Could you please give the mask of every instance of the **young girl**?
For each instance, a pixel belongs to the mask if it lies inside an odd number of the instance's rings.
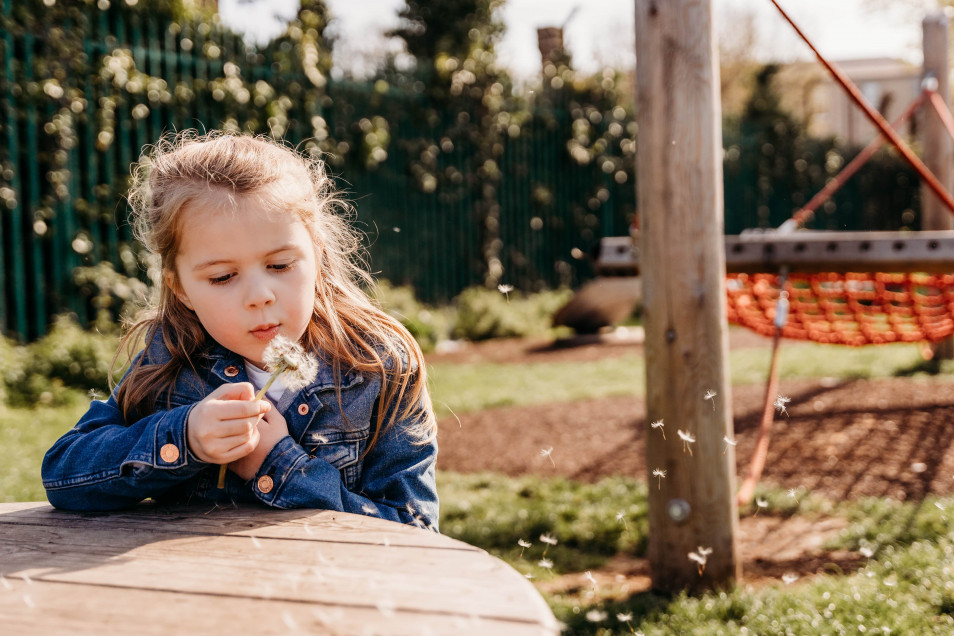
[[[146,343],[107,401],[94,401],[82,419],[47,452],[42,468],[43,482],[52,505],[71,510],[108,510],[131,506],[148,497],[162,501],[259,501],[278,508],[312,507],[363,514],[438,529],[438,502],[435,485],[436,425],[426,387],[422,352],[407,330],[368,300],[358,282],[372,282],[354,259],[360,242],[343,217],[323,166],[273,141],[258,137],[187,133],[161,143],[138,163],[130,196],[138,239],[161,260],[162,283],[156,307],[124,337],[124,346]],[[264,349],[275,336],[286,336],[319,358],[317,378],[302,390],[284,390],[279,377],[262,401],[253,397],[268,376],[263,364]],[[219,464],[229,468],[224,488],[217,487]]]

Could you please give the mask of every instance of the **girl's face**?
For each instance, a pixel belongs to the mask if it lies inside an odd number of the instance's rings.
[[[264,349],[272,338],[280,334],[297,342],[301,339],[312,317],[316,290],[316,260],[313,240],[307,227],[295,214],[263,210],[252,198],[239,196],[234,210],[212,207],[202,203],[191,204],[182,210],[184,220],[180,244],[175,266],[178,283],[168,274],[167,282],[182,302],[195,312],[202,325],[218,343],[261,368]]]

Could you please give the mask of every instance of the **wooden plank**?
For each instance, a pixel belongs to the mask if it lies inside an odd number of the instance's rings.
[[[774,273],[784,265],[798,272],[954,272],[954,231],[918,232],[795,232],[790,234],[756,233],[725,237],[726,270],[730,272],[749,273]]]
[[[236,508],[207,505],[170,508],[145,504],[133,510],[107,513],[75,513],[56,510],[50,504],[0,504],[0,524],[50,525],[63,528],[89,528],[100,525],[112,531],[154,530],[158,522],[169,533],[220,535],[224,534],[278,538],[403,546],[425,546],[432,548],[478,551],[475,547],[442,535],[424,533],[418,528],[373,517],[362,517],[329,511],[305,509],[283,510],[245,506]]]
[[[214,597],[133,589],[91,587],[78,594],[75,584],[15,579],[0,579],[0,621],[5,633],[24,635],[41,635],[100,636],[105,633],[166,636],[177,633],[282,636],[305,633],[314,634],[417,636],[421,634],[445,634],[482,636],[488,634],[538,635],[545,632],[533,621],[499,620],[477,615],[464,615],[433,612],[419,613],[391,607],[384,601],[373,607],[332,605],[248,598]]]
[[[408,616],[438,615],[447,620],[477,619],[496,623],[535,624],[556,629],[552,614],[532,585],[508,565],[485,552],[447,537],[379,519],[326,511],[275,511],[253,508],[224,511],[223,520],[203,514],[194,507],[178,513],[147,505],[140,510],[110,515],[84,515],[52,511],[48,506],[0,505],[0,574],[10,581],[71,585],[70,593],[82,609],[84,600],[135,592],[201,597],[218,604],[219,599],[270,601],[355,610],[362,616],[382,608]],[[415,534],[421,541],[405,540]]]
[[[818,272],[930,272],[947,273],[954,272],[954,231],[938,230],[914,232],[847,232],[801,231],[785,234],[776,232],[754,233],[724,236],[726,271],[730,273],[776,273],[785,265],[792,271],[811,273]],[[602,260],[597,262],[597,270],[601,273],[635,276],[639,274],[639,251],[622,249],[629,237],[608,237],[611,257],[605,264]]]
[[[722,174],[722,144],[717,52],[714,35],[712,0],[636,0],[637,113],[640,133],[637,166],[638,200],[645,328],[647,469],[667,471],[659,489],[650,488],[648,553],[654,587],[668,592],[725,587],[742,576],[736,537],[738,515],[735,500],[735,460],[731,446],[725,453],[723,438],[732,434],[731,396],[728,375],[728,331],[726,309]],[[686,556],[700,545],[711,550],[703,572]],[[670,432],[666,440],[648,424],[662,419]],[[683,430],[695,440],[689,454],[675,430]],[[679,500],[688,504],[686,516],[668,514]]]

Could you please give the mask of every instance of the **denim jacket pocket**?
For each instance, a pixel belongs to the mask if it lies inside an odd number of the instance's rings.
[[[338,469],[346,488],[352,490],[357,487],[361,474],[361,465],[359,460],[369,438],[369,429],[353,431],[323,431],[307,432],[303,441],[303,446],[310,457],[323,460]]]

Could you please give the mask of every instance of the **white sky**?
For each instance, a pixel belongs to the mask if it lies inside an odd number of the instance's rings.
[[[629,65],[634,63],[633,40],[635,5],[634,0],[507,0],[503,15],[507,28],[506,36],[497,48],[499,58],[519,78],[536,75],[540,64],[536,41],[536,28],[546,26],[560,26],[570,17],[565,29],[565,43],[573,55],[575,67],[585,71],[597,70],[602,64]],[[834,60],[865,57],[900,57],[918,65],[921,60],[920,46],[922,10],[935,5],[931,0],[883,1],[863,0],[780,0],[781,5],[827,57]],[[332,25],[339,38],[336,48],[336,66],[345,66],[358,71],[371,68],[382,52],[400,46],[385,39],[383,33],[397,24],[396,14],[404,0],[325,0],[334,18]],[[762,57],[786,60],[811,55],[768,0],[714,0],[717,25],[731,33],[730,21],[741,13],[754,13],[757,17]],[[261,38],[281,31],[281,23],[271,16],[294,14],[299,0],[219,0],[220,12],[224,21],[240,31],[247,30]]]

